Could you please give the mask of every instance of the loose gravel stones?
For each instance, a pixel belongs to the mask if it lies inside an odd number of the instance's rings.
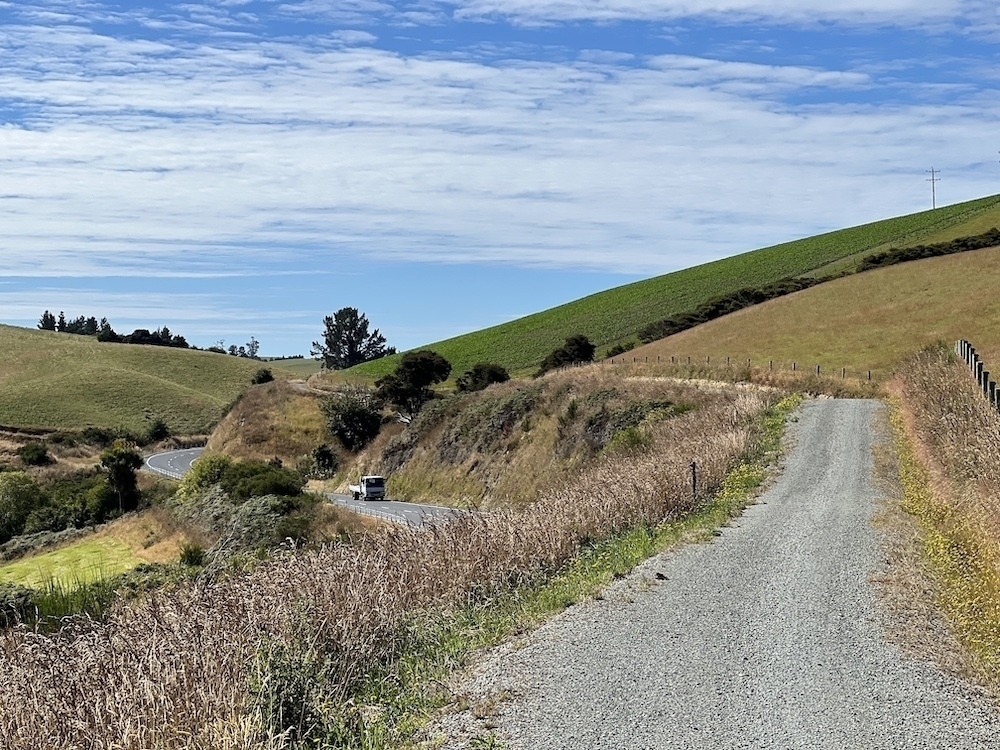
[[[571,608],[529,637],[490,654],[462,687],[472,708],[437,725],[447,748],[469,746],[469,738],[493,733],[510,748],[528,750],[719,748],[951,748],[1000,748],[1000,713],[985,697],[929,664],[909,659],[884,639],[869,578],[878,565],[878,539],[871,523],[879,498],[872,476],[873,421],[880,404],[873,401],[819,400],[806,403],[792,428],[795,445],[777,482],[745,514],[710,543],[687,546],[645,562],[632,575],[611,587],[602,599]]]

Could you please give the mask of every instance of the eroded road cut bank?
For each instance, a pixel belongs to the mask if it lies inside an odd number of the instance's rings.
[[[480,708],[498,695],[509,695],[489,722],[510,748],[585,748],[1000,748],[1000,715],[988,701],[932,666],[908,659],[884,639],[869,578],[878,566],[879,545],[871,520],[881,499],[873,479],[874,423],[883,407],[876,401],[820,400],[806,403],[791,431],[794,445],[781,476],[757,503],[710,544],[691,545],[650,561],[600,600],[573,608],[532,635],[523,648],[501,650],[489,658],[468,688]]]

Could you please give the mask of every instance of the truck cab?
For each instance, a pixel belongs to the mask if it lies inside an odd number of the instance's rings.
[[[385,481],[384,477],[377,475],[367,475],[360,478],[359,484],[355,485],[349,485],[349,489],[355,501],[356,500],[384,500],[386,495]]]

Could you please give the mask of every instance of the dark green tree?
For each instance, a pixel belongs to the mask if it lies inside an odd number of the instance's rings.
[[[324,336],[322,342],[313,341],[311,355],[322,362],[327,369],[344,369],[395,353],[395,348],[386,346],[386,338],[376,329],[369,333],[369,322],[366,316],[358,312],[357,308],[347,307],[338,310],[333,316],[324,317]]]
[[[593,361],[596,347],[589,340],[586,336],[578,334],[567,338],[564,346],[552,351],[543,361],[535,376],[539,376],[551,370],[577,363]]]
[[[411,418],[420,411],[423,405],[433,397],[432,385],[446,380],[451,373],[451,364],[439,354],[428,349],[404,354],[394,372],[376,381],[376,393],[379,398],[395,406],[404,417]]]
[[[102,453],[100,459],[100,465],[107,473],[107,485],[118,501],[118,511],[123,512],[134,510],[138,506],[139,494],[136,472],[143,464],[143,460],[141,456],[135,449],[133,445],[123,440],[115,440],[113,444]]]
[[[469,392],[483,390],[491,384],[505,382],[510,379],[508,372],[501,365],[490,363],[478,363],[458,378],[456,382],[458,391]]]
[[[362,387],[344,389],[324,399],[322,407],[330,434],[339,439],[346,450],[354,452],[361,449],[373,440],[380,432],[382,402],[371,390]]]
[[[67,323],[66,318],[64,312],[61,311],[59,314],[56,325],[56,330],[59,332],[65,332],[67,328]]]
[[[22,533],[25,522],[32,510],[45,502],[44,496],[35,479],[25,472],[15,471],[0,473],[0,542],[4,542]]]
[[[43,330],[56,331],[56,317],[47,310],[45,310],[38,324],[38,329]]]

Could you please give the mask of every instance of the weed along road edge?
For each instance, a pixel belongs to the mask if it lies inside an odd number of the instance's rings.
[[[884,564],[872,519],[883,500],[873,478],[874,422],[885,418],[878,401],[834,400],[807,401],[789,432],[793,446],[781,475],[756,504],[709,543],[688,545],[649,560],[594,601],[571,608],[516,645],[495,650],[456,688],[472,708],[442,721],[446,748],[469,747],[468,738],[493,734],[510,749],[699,748],[874,748],[987,748],[1000,746],[1000,714],[984,696],[929,664],[906,656],[884,638],[885,617],[870,579]]]
[[[355,501],[351,496],[332,493],[327,493],[327,497],[333,502],[344,506],[355,512],[379,518],[415,528],[422,528],[434,523],[446,521],[465,511],[442,506],[434,506],[394,501]],[[166,452],[152,455],[146,459],[145,467],[156,473],[178,480],[189,470],[196,459],[204,452],[204,447]]]

